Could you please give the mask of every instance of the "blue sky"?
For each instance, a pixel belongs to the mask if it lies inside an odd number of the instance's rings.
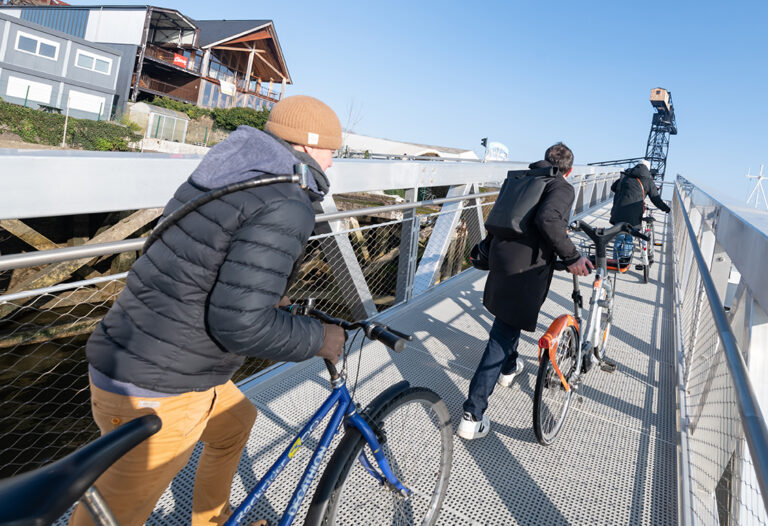
[[[478,143],[483,136],[508,145],[512,160],[538,160],[548,145],[561,139],[574,150],[577,164],[644,155],[653,110],[648,100],[651,88],[662,86],[672,91],[680,133],[670,139],[667,178],[679,173],[726,196],[743,201],[747,194],[746,168],[756,174],[761,163],[768,164],[768,105],[765,94],[768,90],[768,2],[627,2],[565,1],[535,2],[401,1],[375,2],[282,0],[270,2],[158,0],[155,5],[177,9],[198,19],[273,19],[294,82],[286,94],[310,94],[325,101],[358,133],[406,141],[482,150]]]

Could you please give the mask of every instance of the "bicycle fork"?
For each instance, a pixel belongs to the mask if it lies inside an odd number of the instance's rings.
[[[338,405],[331,418],[297,487],[279,524],[283,526],[290,525],[298,512],[305,497],[340,426],[344,422],[358,430],[370,448],[383,475],[378,472],[368,460],[363,450],[360,456],[360,460],[367,471],[382,484],[386,484],[406,498],[412,494],[396,477],[383,453],[381,445],[374,432],[362,416],[358,413],[342,378],[337,375],[333,382],[333,391],[308,423],[302,428],[297,437],[283,452],[259,483],[226,521],[225,526],[235,526],[241,523],[300,448],[307,443],[312,433],[334,406]]]

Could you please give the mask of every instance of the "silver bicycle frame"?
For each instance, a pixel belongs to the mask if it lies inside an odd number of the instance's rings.
[[[592,342],[599,342],[600,336],[600,329],[599,320],[605,305],[600,298],[602,290],[606,288],[606,301],[612,301],[612,285],[607,269],[607,257],[596,257],[595,278],[593,282],[592,291],[588,307],[589,313],[584,326],[580,307],[574,300],[574,314],[580,325],[579,338],[579,354],[575,371],[580,373],[583,360],[587,355],[591,361],[592,352],[596,345]],[[574,291],[581,287],[578,276],[573,275]],[[595,286],[599,281],[599,285]]]

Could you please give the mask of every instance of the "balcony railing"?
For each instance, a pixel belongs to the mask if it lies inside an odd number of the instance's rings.
[[[141,75],[139,82],[139,87],[145,89],[164,94],[195,104],[198,98],[198,89],[199,81],[193,85],[179,86],[167,83],[150,77],[146,75]]]
[[[237,82],[237,88],[249,94],[253,94],[272,102],[276,102],[280,100],[280,91],[276,90],[270,91],[269,88],[262,84],[258,86],[258,89],[252,89],[256,86],[254,79],[249,82],[245,79],[239,79]]]
[[[145,55],[154,59],[193,73],[198,74],[200,73],[200,59],[196,60],[185,57],[171,50],[166,49],[151,45],[148,45],[145,50]]]

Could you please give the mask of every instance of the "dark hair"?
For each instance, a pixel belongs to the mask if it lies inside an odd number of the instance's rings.
[[[571,170],[573,163],[573,153],[568,147],[561,142],[558,142],[547,149],[545,153],[545,160],[554,166],[557,167],[560,174],[565,175]]]

